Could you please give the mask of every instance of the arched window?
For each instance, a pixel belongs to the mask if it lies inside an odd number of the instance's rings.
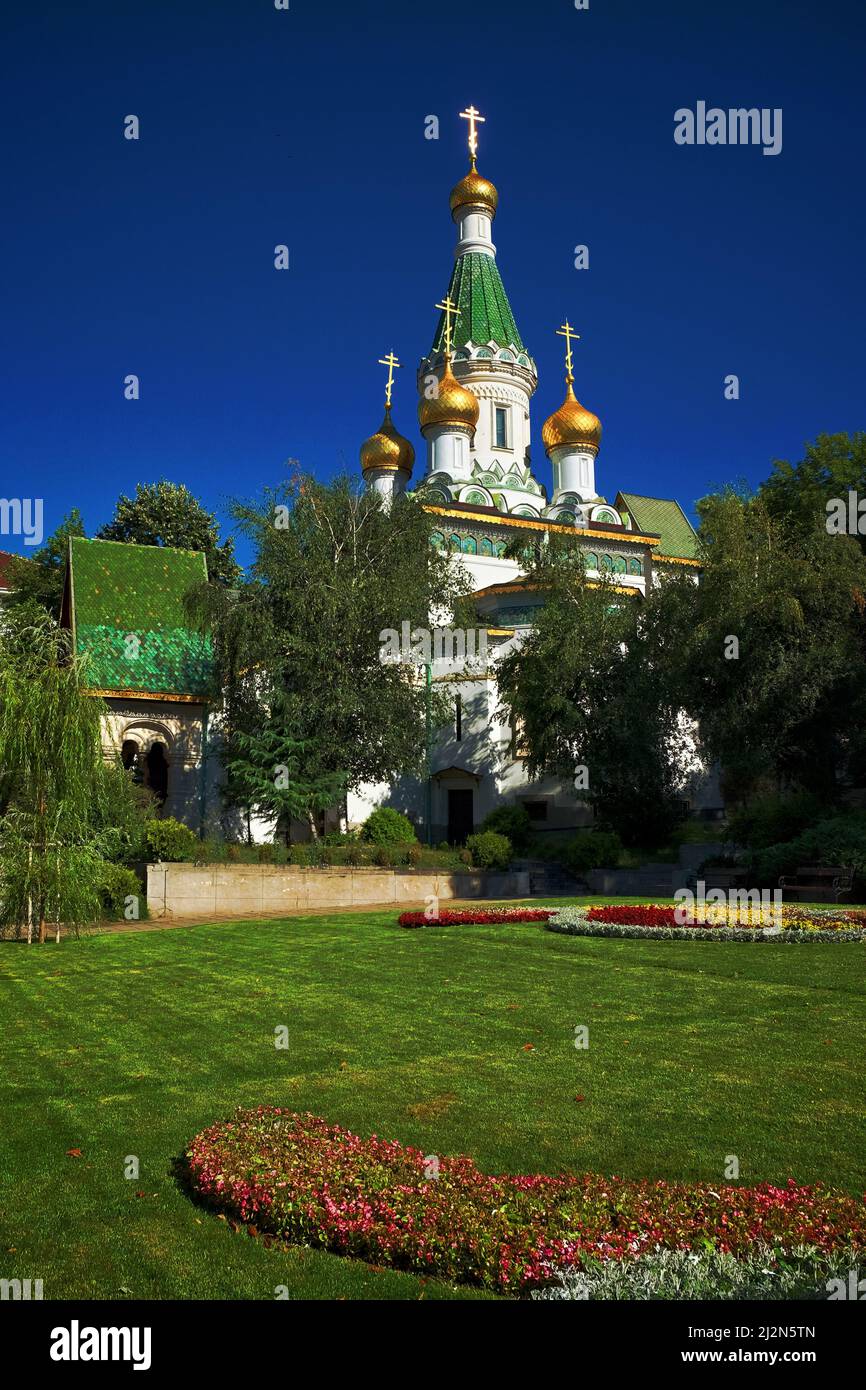
[[[437,531],[433,531],[430,536],[430,544],[437,549],[444,549],[445,545],[445,540],[443,534]]]
[[[480,554],[484,556],[488,556],[492,557],[494,554],[494,546],[492,542],[489,538],[483,537],[480,543]]]
[[[505,554],[506,546],[504,542],[498,542],[495,546],[495,553],[498,558],[502,558]]]
[[[613,567],[610,555],[602,554],[600,562],[600,569],[604,572],[611,572]]]
[[[587,570],[597,571],[599,566],[598,563],[598,557],[596,553],[589,551],[585,552],[585,566]]]
[[[463,552],[467,554],[477,554],[477,543],[475,538],[470,536],[464,539],[462,547]]]
[[[643,569],[641,561],[634,557],[630,557],[628,561],[628,573],[635,575],[642,575]]]
[[[614,572],[619,573],[626,573],[626,561],[624,557],[618,555],[613,557],[612,566]]]
[[[450,548],[459,552],[461,548],[461,540],[460,536],[456,534],[452,534],[450,538]]]

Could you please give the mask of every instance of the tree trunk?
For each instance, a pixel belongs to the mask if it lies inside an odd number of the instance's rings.
[[[308,823],[310,827],[311,835],[312,842],[318,842],[319,836],[315,813],[310,809],[307,814]]]

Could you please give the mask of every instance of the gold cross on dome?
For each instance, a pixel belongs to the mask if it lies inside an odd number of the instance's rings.
[[[485,122],[486,118],[484,118],[472,104],[466,110],[459,113],[461,118],[469,120],[469,128],[468,145],[473,166],[474,166],[477,154],[477,124]]]
[[[388,366],[389,370],[388,377],[386,384],[386,408],[390,408],[391,404],[391,398],[394,381],[394,367],[400,368],[402,366],[395,355],[392,350],[387,356],[382,359],[378,359],[379,364]]]
[[[442,302],[438,303],[435,307],[445,313],[445,356],[450,360],[452,353],[452,315],[455,321],[461,316],[458,307],[448,294]]]
[[[566,367],[568,378],[570,381],[573,376],[573,355],[571,345],[571,339],[580,340],[580,335],[572,328],[567,319],[556,331],[557,335],[565,337],[566,341]]]

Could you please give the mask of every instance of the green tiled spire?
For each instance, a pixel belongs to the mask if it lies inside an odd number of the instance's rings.
[[[207,579],[206,560],[201,553],[164,547],[72,538],[70,548],[67,601],[77,655],[86,658],[85,681],[88,688],[107,692],[133,690],[155,695],[205,696],[209,689],[213,665],[212,639],[191,627],[184,607],[184,595]]]
[[[448,292],[460,310],[453,334],[454,347],[458,349],[471,340],[476,345],[493,341],[501,348],[513,346],[525,352],[495,259],[484,252],[466,252],[455,261]],[[431,356],[444,351],[445,318],[444,311],[439,320],[434,337]]]

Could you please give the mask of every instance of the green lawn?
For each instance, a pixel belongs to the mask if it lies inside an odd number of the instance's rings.
[[[0,1141],[0,1277],[43,1278],[45,1297],[270,1298],[282,1283],[293,1297],[405,1298],[482,1296],[314,1252],[268,1250],[191,1203],[174,1181],[173,1161],[196,1132],[241,1104],[276,1103],[314,1111],[337,1123],[421,1146],[427,1153],[468,1152],[488,1171],[576,1170],[722,1181],[726,1155],[739,1155],[742,1181],[819,1179],[862,1192],[866,1153],[861,1117],[866,1051],[862,945],[792,946],[646,942],[562,937],[531,925],[402,931],[392,910],[100,936],[47,948],[0,945],[3,1117]],[[590,1028],[589,1051],[574,1049],[575,1024]],[[140,1159],[140,1180],[123,1178],[127,1154]],[[274,1028],[289,1028],[289,1050],[274,1048]]]

